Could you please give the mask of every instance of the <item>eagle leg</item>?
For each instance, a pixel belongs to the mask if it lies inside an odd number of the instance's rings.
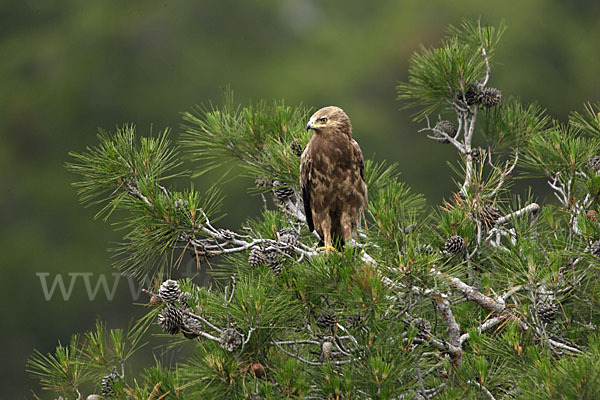
[[[331,232],[331,221],[329,218],[325,218],[321,225],[323,233],[324,246],[316,249],[318,251],[325,250],[325,251],[327,255],[332,251],[336,251],[336,248],[332,245]]]

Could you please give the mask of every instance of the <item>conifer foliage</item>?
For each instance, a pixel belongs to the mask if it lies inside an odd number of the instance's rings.
[[[67,167],[81,178],[75,185],[84,204],[100,207],[99,216],[118,219],[125,232],[116,268],[141,276],[152,274],[156,286],[148,288],[148,313],[127,331],[108,329],[100,322],[94,332],[74,336],[69,346],[59,346],[54,354],[33,353],[27,369],[40,380],[40,387],[66,399],[101,398],[138,399],[482,399],[592,398],[600,384],[600,339],[598,335],[600,291],[598,203],[599,197],[600,104],[589,104],[565,123],[556,122],[535,104],[527,105],[491,86],[495,54],[503,29],[467,22],[451,30],[438,47],[419,49],[410,60],[409,80],[396,88],[402,104],[416,109],[415,117],[433,145],[453,146],[459,156],[453,174],[459,177],[457,187],[441,205],[430,205],[398,179],[397,166],[367,160],[364,166],[370,201],[364,226],[345,251],[326,254],[318,251],[319,238],[307,230],[298,188],[299,153],[310,138],[304,127],[310,110],[276,101],[237,106],[227,91],[222,107],[200,108],[184,114],[184,132],[178,145],[172,144],[168,130],[156,136],[139,137],[133,125],[99,135],[99,145],[74,155]],[[197,179],[212,168],[235,163],[258,185],[252,189],[265,199],[265,208],[236,229],[219,227],[221,196],[216,188],[202,193],[192,186],[181,192],[166,184],[172,177],[185,175],[181,159],[194,163]],[[151,333],[162,333],[166,351],[187,343],[185,361],[169,363],[158,353],[155,364],[139,372],[128,367],[128,360]],[[532,194],[522,198],[509,191],[515,172],[545,180],[555,197],[540,205]],[[183,259],[191,255],[201,269],[210,262],[218,279],[209,287],[199,286],[191,279],[170,279]]]

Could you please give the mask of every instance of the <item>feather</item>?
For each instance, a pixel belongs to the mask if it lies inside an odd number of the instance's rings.
[[[310,179],[310,159],[307,155],[306,148],[302,155],[301,162],[301,171],[300,175],[301,179],[301,189],[304,208],[306,220],[308,227],[311,232],[314,231],[314,226],[311,207],[310,206],[311,199],[310,192],[310,188],[311,184]]]

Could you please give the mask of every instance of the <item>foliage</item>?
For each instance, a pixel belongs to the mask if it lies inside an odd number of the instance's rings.
[[[235,106],[232,90],[227,89],[223,97],[223,105],[220,109],[199,107],[190,112],[183,113],[185,133],[182,138],[181,142],[191,160],[203,162],[198,174],[203,174],[214,168],[228,164],[232,161],[241,161],[241,165],[251,177],[267,177],[292,185],[297,184],[299,177],[299,158],[294,156],[290,145],[294,140],[302,149],[310,140],[310,133],[305,130],[305,123],[308,119],[308,110],[303,107],[287,107],[282,100],[269,103],[263,101],[243,107]]]
[[[550,399],[559,397],[572,399],[579,398],[594,398],[597,394],[597,388],[600,383],[600,358],[598,336],[592,336],[587,353],[578,357],[566,357],[553,363],[547,358],[533,352],[529,356],[532,360],[531,367],[527,372],[520,386],[526,399]]]
[[[140,341],[147,330],[148,326],[143,324],[143,319],[137,326],[128,331],[127,335],[120,329],[107,329],[106,325],[100,321],[96,322],[96,330],[88,332],[83,336],[74,334],[68,347],[59,344],[54,354],[44,355],[36,351],[28,362],[28,371],[34,376],[39,377],[43,389],[51,391],[67,398],[75,394],[81,398],[81,388],[98,388],[102,378],[111,372],[118,371],[117,375],[122,379],[124,375],[124,366],[126,361],[143,345]],[[123,388],[116,385],[113,387],[119,395],[123,393]]]
[[[28,367],[45,389],[69,397],[91,384],[96,391],[102,378],[121,365],[113,390],[121,398],[242,398],[384,399],[417,398],[467,399],[476,398],[572,398],[590,395],[598,384],[598,324],[600,229],[598,225],[599,161],[594,158],[598,150],[598,105],[588,105],[584,114],[574,113],[566,126],[554,122],[537,105],[523,105],[516,98],[503,99],[499,90],[488,87],[492,58],[503,30],[466,22],[451,31],[438,49],[422,49],[411,58],[409,83],[398,85],[399,98],[411,100],[430,139],[453,146],[461,157],[454,170],[459,177],[456,190],[441,206],[432,208],[399,179],[395,165],[365,162],[370,204],[354,242],[342,251],[325,254],[318,249],[318,240],[307,228],[297,188],[299,159],[290,144],[306,145],[309,136],[303,129],[308,113],[304,107],[291,107],[279,102],[235,106],[230,92],[226,92],[223,106],[184,114],[186,131],[180,144],[202,172],[235,162],[261,185],[261,196],[272,192],[274,208],[266,209],[259,218],[248,219],[239,231],[217,228],[218,202],[213,192],[201,194],[191,189],[182,193],[162,185],[180,163],[165,134],[137,141],[133,127],[126,126],[113,135],[101,134],[99,146],[77,155],[68,168],[80,175],[80,200],[99,206],[107,219],[115,209],[127,230],[119,265],[139,275],[152,274],[148,314],[140,320],[125,346],[122,331],[107,332],[102,325],[81,340],[75,335],[70,347],[59,346],[54,355],[34,354]],[[125,374],[124,363],[155,320],[163,331],[167,349],[184,349],[184,341],[194,345],[183,361],[147,368],[138,379]],[[540,206],[532,196],[521,198],[509,192],[510,181],[519,165],[547,178],[560,203]],[[215,283],[209,287],[197,287],[193,279],[162,282],[162,272],[173,273],[188,252],[199,265],[215,264]],[[431,126],[432,115],[439,110],[452,120]],[[487,149],[474,147],[476,137],[487,141]]]

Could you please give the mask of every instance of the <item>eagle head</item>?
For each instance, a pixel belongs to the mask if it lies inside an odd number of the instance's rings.
[[[341,133],[350,136],[352,129],[349,117],[346,114],[341,108],[334,106],[327,106],[329,107],[324,107],[315,112],[311,117],[306,127],[307,130],[311,129],[315,131],[315,133]]]

